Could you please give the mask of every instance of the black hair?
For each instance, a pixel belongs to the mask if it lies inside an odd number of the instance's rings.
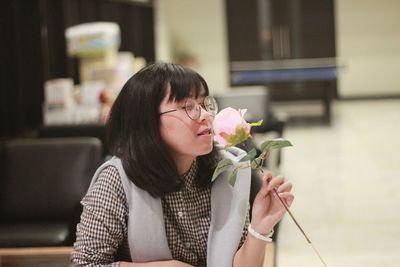
[[[178,191],[183,185],[182,179],[178,173],[174,160],[168,152],[167,147],[161,137],[159,107],[161,102],[167,93],[167,89],[170,85],[169,101],[179,101],[189,97],[197,97],[204,92],[206,96],[210,93],[206,82],[198,73],[186,67],[171,63],[153,63],[139,71],[126,82],[112,106],[107,124],[107,135],[110,152],[121,159],[125,171],[129,179],[137,186],[146,191],[154,197],[162,197],[172,192]],[[201,189],[211,185],[211,177],[218,159],[218,153],[214,147],[211,153],[196,158],[199,165],[196,183]]]

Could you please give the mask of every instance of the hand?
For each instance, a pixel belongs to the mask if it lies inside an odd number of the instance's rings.
[[[260,190],[256,196],[253,204],[252,211],[252,220],[251,224],[253,229],[262,234],[268,234],[273,228],[281,219],[286,212],[285,208],[279,199],[276,195],[273,189],[275,188],[281,198],[289,208],[292,203],[295,196],[291,193],[292,185],[290,182],[285,182],[285,178],[282,176],[277,176],[273,178],[271,172],[265,172],[263,179],[263,184]]]

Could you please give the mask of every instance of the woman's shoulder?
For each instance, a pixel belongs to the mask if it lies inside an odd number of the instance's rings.
[[[101,180],[106,180],[109,182],[116,183],[120,182],[121,178],[120,174],[117,167],[113,165],[107,165],[109,166],[105,166],[100,172],[98,177],[98,181]]]
[[[106,188],[107,187],[113,188],[115,189],[122,188],[121,176],[119,172],[117,167],[112,165],[109,165],[105,167],[99,172],[98,177],[94,185],[95,186],[96,184]]]
[[[122,184],[121,177],[117,167],[112,165],[108,165],[103,168],[98,174],[96,181],[92,184],[83,202],[88,201],[92,202],[94,200],[99,201],[104,203],[108,203],[117,200],[120,202],[126,202],[126,199]]]

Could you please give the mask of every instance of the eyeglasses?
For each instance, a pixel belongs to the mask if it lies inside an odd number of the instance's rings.
[[[203,101],[203,103],[199,103],[195,100],[190,98],[186,100],[185,105],[184,107],[183,107],[162,112],[159,114],[162,115],[168,113],[174,112],[179,110],[184,109],[188,117],[193,120],[197,120],[200,118],[201,114],[201,110],[202,108],[206,110],[211,116],[215,116],[216,115],[218,111],[218,107],[216,101],[213,97],[209,96],[206,96]]]

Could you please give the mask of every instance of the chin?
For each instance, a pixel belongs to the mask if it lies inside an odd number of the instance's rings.
[[[211,152],[213,149],[213,145],[212,142],[209,146],[205,147],[204,147],[199,151],[198,156],[201,156],[211,153]]]

